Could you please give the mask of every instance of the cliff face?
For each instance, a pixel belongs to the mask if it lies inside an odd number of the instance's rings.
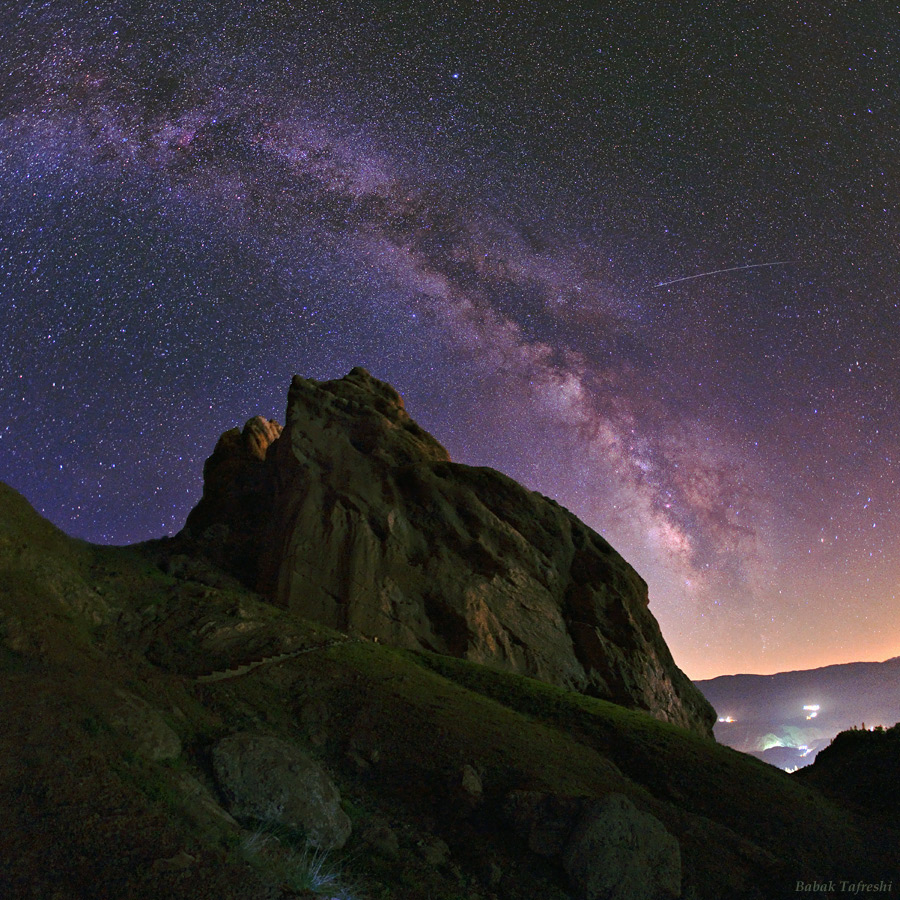
[[[710,736],[715,712],[674,663],[648,606],[646,583],[603,538],[553,501],[528,490],[495,470],[454,464],[442,446],[412,421],[394,389],[356,368],[345,379],[322,383],[295,377],[290,388],[286,425],[279,437],[276,424],[252,419],[243,432],[224,435],[207,465],[204,499],[188,520],[189,531],[220,547],[220,559],[261,591],[304,616],[342,630],[406,648],[423,648],[507,669],[631,707]]]

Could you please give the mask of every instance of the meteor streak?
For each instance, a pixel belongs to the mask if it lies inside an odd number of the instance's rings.
[[[717,274],[732,272],[755,268],[779,266],[790,264],[793,261],[779,261],[777,262],[751,264],[721,269],[678,278],[656,284],[655,287],[660,287]]]

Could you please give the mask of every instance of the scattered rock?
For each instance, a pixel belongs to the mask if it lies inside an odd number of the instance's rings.
[[[218,589],[229,589],[240,583],[237,580],[202,557],[195,557],[184,554],[174,553],[169,555],[162,555],[159,564],[161,569],[174,578],[193,581]],[[227,525],[220,525],[217,532],[209,528],[209,534],[205,533],[203,539],[206,544],[220,544],[227,540],[229,530]]]
[[[223,738],[213,750],[212,759],[216,777],[229,801],[231,813],[238,818],[245,817],[270,821],[303,831],[312,845],[323,850],[339,849],[344,845],[351,832],[350,820],[340,807],[340,793],[321,766],[293,745],[279,738],[244,732]]]
[[[347,741],[347,756],[360,771],[365,771],[380,760],[381,756],[377,741],[377,735],[380,713],[378,709],[368,706],[363,706],[359,710],[349,731],[349,737]]]
[[[144,700],[130,692],[117,688],[114,693],[116,698],[109,712],[110,725],[117,731],[126,735],[135,743],[135,753],[147,759],[157,761],[179,757],[182,748],[179,736],[165,721],[160,713]]]
[[[681,895],[681,864],[679,843],[654,816],[637,810],[628,798],[621,794],[611,794],[601,799],[587,802],[562,856],[563,867],[578,895],[585,900],[670,900]]]
[[[580,798],[558,796],[546,792],[519,790],[508,793],[503,811],[516,832],[527,841],[529,849],[541,856],[556,857],[562,854],[584,804]]]
[[[395,832],[386,824],[378,824],[367,830],[363,837],[366,844],[378,855],[388,860],[395,861],[399,858],[400,854],[399,840]]]
[[[156,860],[152,863],[151,868],[153,872],[158,873],[182,871],[189,868],[194,863],[196,858],[184,851],[180,851],[179,853],[170,858]]]
[[[190,819],[201,828],[206,829],[222,826],[238,827],[238,823],[217,801],[209,789],[194,777],[185,772],[174,772],[172,776],[174,785],[183,798],[185,811]]]
[[[13,651],[17,653],[27,653],[29,646],[29,635],[20,618],[16,616],[6,614],[0,611],[0,641]]]
[[[481,776],[475,768],[468,764],[463,766],[461,777],[461,786],[464,793],[476,804],[481,801],[483,793],[483,788]]]
[[[472,814],[481,804],[483,800],[483,788],[481,774],[474,766],[467,764],[451,773],[447,802],[451,805],[447,815],[452,819],[464,818]]]
[[[347,751],[346,756],[349,761],[354,765],[358,772],[363,773],[370,769],[370,764],[368,760],[363,757],[359,751],[351,748]]]
[[[420,844],[419,851],[421,856],[425,863],[433,867],[438,867],[444,865],[450,859],[450,848],[442,839],[432,836]]]

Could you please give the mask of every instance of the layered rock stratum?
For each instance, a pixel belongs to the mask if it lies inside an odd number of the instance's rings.
[[[193,541],[245,583],[298,614],[345,632],[409,649],[425,649],[505,669],[637,709],[708,736],[716,714],[676,665],[649,608],[646,583],[606,540],[553,500],[531,491],[496,470],[453,463],[441,444],[411,419],[398,392],[357,367],[344,378],[325,382],[295,377],[289,391],[286,427],[259,417],[222,435],[204,470],[204,497],[189,517],[182,538]]]

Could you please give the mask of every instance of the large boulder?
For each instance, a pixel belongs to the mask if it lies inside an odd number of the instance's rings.
[[[681,856],[678,842],[653,815],[638,810],[624,794],[612,793],[598,799],[563,796],[534,790],[516,790],[507,794],[503,812],[515,832],[524,839],[532,852],[557,861],[562,867],[579,900],[671,900],[681,895]]]
[[[220,535],[220,560],[246,582],[300,614],[341,630],[408,648],[432,650],[503,668],[641,710],[709,736],[716,713],[674,662],[648,606],[647,584],[602,537],[558,504],[494,470],[454,464],[443,447],[410,418],[397,391],[358,368],[341,380],[321,382],[295,377],[290,388],[285,430],[252,420],[243,432],[227,432],[207,464],[203,501],[187,521],[191,534]]]
[[[582,900],[673,900],[681,895],[681,861],[679,843],[654,816],[636,809],[629,799],[621,794],[612,794],[587,804],[569,838],[562,859],[564,870]]]
[[[339,849],[345,844],[351,832],[350,820],[341,808],[339,791],[321,766],[292,744],[276,737],[243,732],[224,737],[213,749],[212,758],[215,776],[227,799],[231,814],[238,818],[249,818],[302,831],[311,845],[323,850]]]

